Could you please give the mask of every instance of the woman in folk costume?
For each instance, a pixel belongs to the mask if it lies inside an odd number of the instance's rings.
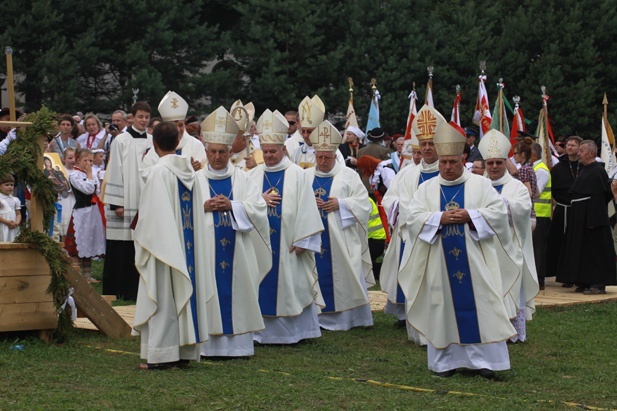
[[[99,282],[91,278],[91,258],[105,254],[105,231],[104,208],[96,193],[98,182],[92,171],[92,163],[93,153],[88,149],[80,149],[78,153],[78,165],[70,176],[69,181],[74,192],[76,201],[74,207],[65,242],[65,247],[71,257],[79,257],[82,274],[88,282]]]
[[[321,252],[315,255],[320,288],[326,306],[320,316],[320,327],[330,330],[345,330],[360,326],[371,326],[373,322],[368,296],[367,288],[375,284],[368,245],[367,225],[371,207],[367,191],[356,172],[337,162],[336,152],[342,138],[339,132],[327,120],[315,128],[310,136],[315,151],[316,166],[305,170],[314,190],[315,198],[325,230],[322,234],[322,243]]]
[[[99,118],[94,114],[89,114],[85,116],[84,123],[86,132],[77,138],[77,142],[80,148],[94,149],[98,147],[100,142],[106,135],[106,131],[103,126]]]
[[[234,167],[230,163],[231,145],[238,134],[243,133],[233,118],[222,106],[205,118],[202,124],[202,136],[206,144],[207,165],[196,174],[203,193],[206,230],[214,234],[212,240],[199,252],[205,255],[208,270],[215,273],[216,291],[213,298],[213,306],[219,308],[209,311],[210,340],[202,346],[201,355],[211,357],[225,357],[248,356],[254,353],[252,332],[262,330],[264,326],[258,299],[258,286],[272,265],[266,202],[261,195],[261,191],[245,172]],[[257,235],[250,235],[254,229]]]
[[[508,138],[497,130],[491,130],[483,137],[478,148],[485,161],[487,174],[493,186],[502,197],[508,209],[508,222],[510,226],[512,245],[511,250],[516,253],[514,256],[505,254],[505,249],[496,244],[496,248],[500,259],[503,286],[504,300],[509,315],[518,335],[511,338],[511,342],[526,341],[526,321],[532,320],[532,315],[535,311],[534,297],[539,293],[539,286],[536,271],[532,240],[531,219],[532,203],[527,187],[508,173],[506,163],[511,146]]]
[[[303,339],[321,337],[317,305],[324,306],[318,284],[314,253],[320,252],[323,227],[312,189],[303,170],[288,159],[285,152],[285,141],[289,124],[284,116],[277,111],[266,110],[258,120],[257,127],[264,156],[264,164],[256,166],[249,174],[261,190],[262,194],[268,205],[268,218],[270,226],[270,240],[273,251],[272,256],[272,268],[261,283],[259,290],[259,301],[265,325],[265,329],[254,334],[255,341],[266,344],[294,344]]]
[[[58,119],[59,132],[52,140],[49,144],[47,150],[49,152],[56,152],[62,158],[65,149],[69,147],[76,149],[80,148],[78,143],[73,137],[73,129],[75,125],[74,119],[68,114],[60,115],[59,121]]]

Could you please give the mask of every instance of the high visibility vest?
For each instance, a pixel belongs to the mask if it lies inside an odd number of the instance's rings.
[[[383,226],[379,212],[378,208],[375,202],[369,196],[369,200],[371,204],[371,211],[369,216],[368,225],[368,239],[386,240],[386,233]]]
[[[552,198],[551,189],[551,178],[550,171],[544,162],[540,161],[538,164],[533,167],[534,172],[539,169],[543,169],[547,171],[549,175],[548,181],[546,185],[538,198],[535,199],[534,208],[537,217],[551,217],[551,202]]]

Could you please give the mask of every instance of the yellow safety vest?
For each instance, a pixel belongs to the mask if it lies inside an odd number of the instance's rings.
[[[551,178],[550,171],[543,161],[541,161],[533,167],[534,172],[539,169],[545,169],[549,174],[549,178],[547,183],[545,187],[538,198],[535,199],[534,208],[537,217],[544,217],[551,218],[551,202],[552,198],[551,189]]]
[[[373,239],[382,240],[386,240],[386,233],[383,226],[380,216],[378,208],[375,202],[369,197],[370,202],[372,207],[368,222],[368,238]]]

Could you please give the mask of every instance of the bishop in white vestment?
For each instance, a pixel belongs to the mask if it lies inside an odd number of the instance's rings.
[[[320,317],[320,327],[330,330],[347,330],[354,327],[373,325],[367,288],[375,284],[368,244],[368,219],[371,208],[367,191],[356,172],[337,162],[335,152],[342,139],[341,135],[328,121],[324,121],[310,134],[317,153],[317,165],[305,171],[311,183],[324,227],[321,250],[315,257],[320,287],[325,304]]]
[[[504,304],[502,282],[494,235],[504,239],[510,237],[505,204],[486,178],[466,172],[462,155],[465,142],[464,130],[454,124],[443,123],[437,127],[434,141],[439,157],[440,176],[420,186],[414,195],[409,211],[399,223],[406,244],[398,279],[407,299],[407,319],[415,329],[428,339],[428,368],[444,378],[453,375],[458,368],[478,370],[483,377],[494,378],[494,371],[510,369],[510,364],[506,340],[515,334]]]
[[[206,230],[213,235],[212,241],[201,251],[205,256],[207,269],[215,274],[216,291],[213,298],[214,309],[207,311],[210,318],[210,340],[202,346],[201,355],[211,357],[249,356],[254,353],[252,332],[264,329],[258,298],[259,284],[270,269],[272,264],[266,203],[261,195],[261,191],[245,172],[234,167],[229,163],[231,143],[241,131],[232,117],[222,106],[202,122],[202,134],[206,143],[207,165],[197,173],[197,179],[204,193],[204,205]],[[250,231],[256,231],[252,236]]]
[[[262,331],[254,333],[255,341],[266,344],[292,344],[307,338],[316,338],[321,336],[318,317],[318,308],[314,301],[323,306],[317,278],[314,253],[321,251],[321,234],[323,227],[311,187],[303,170],[291,162],[285,154],[285,141],[288,124],[284,116],[277,111],[266,110],[259,119],[257,125],[265,162],[250,171],[250,175],[261,191],[268,205],[268,217],[270,228],[270,240],[272,248],[272,267],[259,286],[259,301],[266,328]]]

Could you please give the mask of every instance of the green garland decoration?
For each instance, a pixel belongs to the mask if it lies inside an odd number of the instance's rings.
[[[33,123],[32,125],[18,129],[17,138],[9,144],[7,151],[0,159],[0,175],[10,173],[16,176],[18,180],[28,185],[32,194],[40,200],[44,216],[44,227],[48,227],[50,222],[54,215],[55,205],[57,195],[50,180],[44,176],[43,171],[37,167],[37,158],[43,154],[37,140],[42,135],[46,136],[53,131],[57,117],[55,113],[43,106],[39,111],[29,114],[24,121]],[[62,310],[62,306],[69,294],[69,285],[63,274],[70,268],[70,263],[60,245],[45,234],[31,230],[29,225],[22,224],[19,235],[14,241],[18,243],[27,243],[38,249],[42,253],[49,265],[51,273],[51,280],[47,292],[52,295],[55,308],[59,314],[58,326],[54,333],[54,340],[60,342],[65,340],[72,330],[72,322],[68,310]]]

